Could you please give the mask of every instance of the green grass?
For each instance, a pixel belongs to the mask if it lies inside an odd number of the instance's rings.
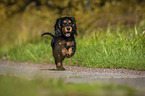
[[[82,78],[82,76],[69,76],[69,78]]]
[[[32,80],[30,80],[23,78],[16,78],[18,77],[0,75],[0,96],[136,96],[142,93],[139,91],[135,89],[125,86],[112,84],[108,84],[92,83],[94,84],[82,83],[76,84],[70,83],[66,83],[64,80],[60,79],[54,79],[48,78],[50,79],[44,78],[36,78]]]
[[[64,65],[70,65],[99,68],[121,68],[130,69],[141,70],[145,70],[145,60],[144,47],[145,40],[143,32],[144,31],[143,26],[139,26],[136,30],[137,34],[135,33],[135,29],[133,28],[124,29],[120,27],[119,27],[115,30],[109,27],[108,27],[106,31],[100,30],[99,29],[95,32],[92,32],[91,34],[80,37],[76,37],[77,47],[76,53],[75,54],[72,58],[63,60]],[[54,63],[54,60],[52,54],[52,50],[50,45],[51,37],[49,38],[44,38],[44,40],[42,40],[36,43],[28,43],[22,46],[17,46],[10,50],[4,55],[10,58],[8,59],[12,61],[27,62],[48,63]]]

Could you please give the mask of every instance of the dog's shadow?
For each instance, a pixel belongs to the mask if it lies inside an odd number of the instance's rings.
[[[54,69],[40,69],[40,71],[64,71],[66,70],[62,70]]]

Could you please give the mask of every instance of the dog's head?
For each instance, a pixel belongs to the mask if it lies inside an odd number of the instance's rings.
[[[60,36],[64,35],[65,37],[69,37],[73,34],[77,35],[77,31],[76,22],[74,18],[75,17],[62,17],[64,18],[60,18],[56,20],[56,23],[54,27],[55,27],[55,34],[56,36]]]

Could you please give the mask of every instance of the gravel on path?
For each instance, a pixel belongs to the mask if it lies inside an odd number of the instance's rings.
[[[66,82],[77,83],[85,82],[90,83],[96,82],[107,83],[113,83],[117,84],[126,85],[138,88],[145,88],[145,71],[132,70],[126,69],[114,69],[96,68],[79,67],[73,66],[63,66],[67,69],[64,71],[59,71],[55,70],[55,65],[49,64],[40,64],[28,63],[12,62],[4,61],[0,61],[0,74],[5,75],[12,75],[16,76],[32,78],[37,77],[46,77],[57,78],[61,78],[65,79]]]

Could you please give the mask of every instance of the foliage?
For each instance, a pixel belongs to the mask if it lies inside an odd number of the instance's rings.
[[[127,29],[121,28],[119,27],[115,30],[110,27],[108,27],[106,31],[104,31],[100,29],[97,30],[97,32],[92,32],[92,34],[90,35],[86,35],[82,37],[77,37],[77,50],[75,54],[72,58],[68,59],[65,59],[64,64],[83,66],[87,67],[104,68],[123,68],[141,70],[145,70],[145,57],[143,51],[144,53],[144,35],[143,31],[144,25],[143,25],[133,29],[135,28]],[[28,43],[24,46],[14,47],[14,49],[8,51],[7,55],[5,56],[9,57],[9,60],[18,61],[28,62],[49,63],[54,63],[51,46],[50,44],[51,38],[45,38],[48,36],[45,36],[43,41],[36,43]]]
[[[40,96],[58,96],[56,95],[63,96],[100,96],[108,96],[108,94],[111,96],[133,96],[140,95],[139,91],[135,89],[125,86],[118,85],[112,84],[101,84],[97,83],[89,84],[84,83],[76,84],[69,83],[63,82],[65,81],[60,79],[42,78],[37,78],[32,80],[28,80],[24,78],[18,78],[11,76],[6,76],[0,75],[0,95],[3,96]]]

